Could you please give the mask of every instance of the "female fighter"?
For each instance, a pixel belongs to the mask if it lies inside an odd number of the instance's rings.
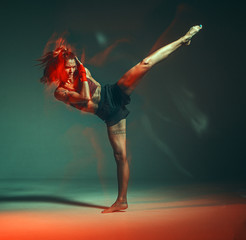
[[[130,96],[142,77],[155,65],[164,59],[170,54],[183,45],[189,45],[192,37],[202,29],[202,26],[192,26],[189,31],[183,36],[177,40],[159,49],[144,59],[123,75],[117,83],[110,85],[101,86],[92,76],[90,72],[66,46],[62,45],[53,51],[47,53],[39,59],[44,69],[44,74],[40,81],[46,84],[56,83],[57,87],[54,93],[55,98],[82,111],[89,112],[96,115],[106,123],[109,140],[113,149],[114,156],[117,166],[118,194],[116,201],[112,206],[102,212],[107,213],[123,210],[128,208],[127,197],[127,192],[129,176],[129,167],[126,155],[126,118],[129,112],[125,105],[130,104]]]

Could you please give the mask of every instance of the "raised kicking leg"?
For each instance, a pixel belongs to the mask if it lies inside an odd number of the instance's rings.
[[[104,213],[109,213],[126,209],[128,207],[127,200],[127,191],[129,176],[129,168],[128,161],[126,157],[126,119],[122,119],[121,121],[114,125],[109,127],[107,127],[108,131],[108,135],[111,145],[113,149],[115,160],[117,165],[117,169],[118,191],[118,196],[115,203],[112,206],[105,210],[101,212]]]
[[[123,75],[121,79],[117,83],[122,90],[128,95],[130,95],[137,85],[139,81],[152,67],[166,58],[173,52],[181,46],[184,45],[189,45],[191,41],[191,38],[202,29],[202,28],[201,24],[200,26],[195,26],[191,27],[189,31],[182,37],[175,41],[159,49],[153,53],[148,56],[135,66]]]

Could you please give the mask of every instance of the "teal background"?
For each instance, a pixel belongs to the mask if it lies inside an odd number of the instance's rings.
[[[46,43],[55,32],[59,34],[67,32],[67,41],[76,48],[78,56],[85,50],[85,64],[90,70],[94,78],[102,84],[114,83],[130,68],[146,56],[156,41],[175,19],[171,29],[160,44],[166,44],[182,36],[192,25],[203,24],[204,28],[193,40],[191,46],[180,49],[163,62],[154,67],[149,74],[145,76],[133,95],[128,122],[127,144],[129,159],[131,163],[131,179],[158,179],[162,182],[228,180],[245,180],[245,68],[244,63],[245,43],[243,39],[245,31],[242,6],[227,2],[220,3],[205,1],[143,1],[102,2],[96,1],[77,1],[73,1],[3,2],[0,11],[1,25],[1,79],[0,98],[1,108],[0,131],[0,179],[50,179],[54,178],[65,179],[80,179],[84,178],[99,179],[114,178],[116,173],[112,151],[107,138],[106,128],[101,120],[89,114],[83,114],[62,104],[54,99],[51,91],[47,91],[39,81],[43,71],[36,64],[35,60],[41,56]],[[123,38],[129,41],[120,43],[110,54],[103,66],[88,65],[88,60],[105,49],[116,41]],[[182,3],[185,10],[180,15],[176,15],[177,9]]]

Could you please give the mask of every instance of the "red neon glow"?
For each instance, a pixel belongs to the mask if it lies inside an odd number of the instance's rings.
[[[145,203],[141,204],[132,204],[132,211],[125,213],[102,215],[98,214],[98,209],[91,209],[77,208],[60,211],[55,210],[2,212],[0,215],[0,236],[1,240],[70,240],[80,239],[103,240],[126,240],[151,240],[149,239],[161,240],[165,239],[172,240],[179,240],[183,239],[196,240],[209,240],[213,239],[224,240],[231,240],[233,239],[244,240],[246,235],[245,220],[246,209],[244,204],[240,204],[213,206],[208,206],[204,205],[196,206],[177,207],[171,208],[162,203]]]
[[[56,40],[56,47],[54,51],[47,52],[47,53],[43,55],[43,57],[39,60],[44,67],[45,67],[44,71],[44,75],[41,81],[48,84],[53,84],[51,83],[59,84],[59,82],[64,80],[65,78],[66,80],[66,74],[64,70],[65,59],[65,55],[72,54],[70,46],[65,43],[65,39],[60,38]]]

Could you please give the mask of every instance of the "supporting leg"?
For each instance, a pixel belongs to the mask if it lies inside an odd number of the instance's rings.
[[[150,55],[148,56],[135,66],[128,71],[123,76],[118,82],[118,84],[121,88],[126,94],[130,95],[137,85],[139,81],[152,67],[166,58],[173,52],[177,49],[183,45],[189,45],[192,37],[201,30],[202,26],[194,26],[182,37],[174,42],[171,43],[159,49]]]
[[[127,192],[129,176],[129,167],[128,162],[126,156],[126,119],[123,119],[118,123],[114,126],[108,127],[108,134],[111,145],[113,149],[114,155],[116,161],[117,167],[118,192],[118,196],[115,203],[109,208],[104,210],[102,213],[109,213],[126,209],[128,207],[127,200]]]

